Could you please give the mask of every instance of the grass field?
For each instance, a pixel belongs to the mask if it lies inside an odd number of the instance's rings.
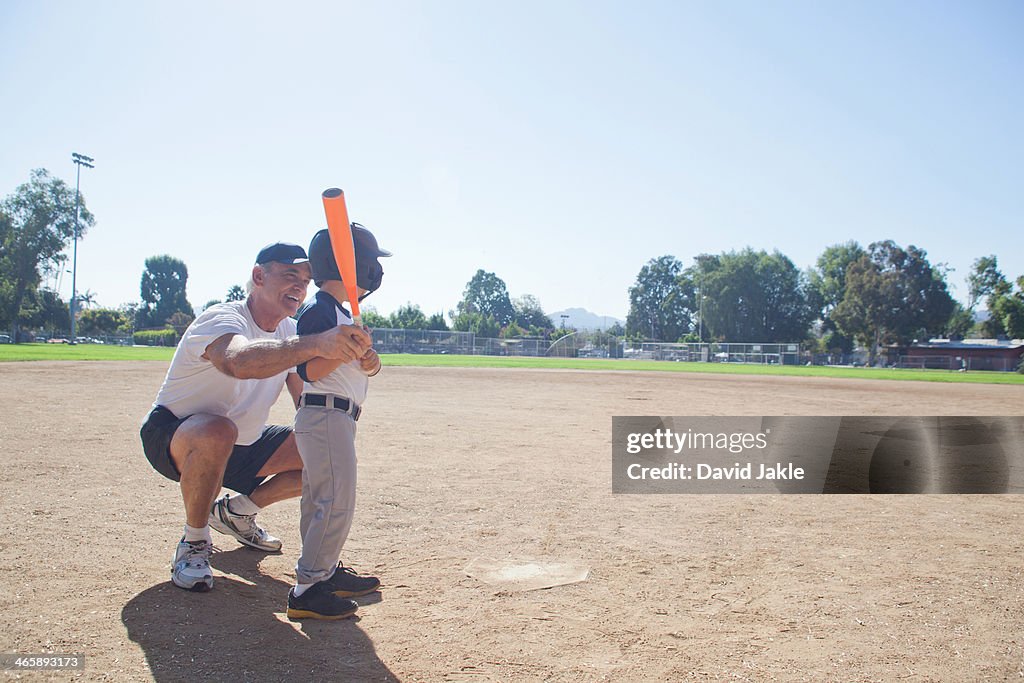
[[[921,381],[1008,384],[1024,384],[1024,376],[1018,373],[978,372],[963,373],[939,370],[856,368],[813,366],[795,366],[655,361],[552,358],[402,354],[389,354],[382,357],[387,366],[469,367],[639,371],[814,377],[830,377],[854,379],[913,380]]]
[[[765,375],[859,379],[906,380],[957,383],[1024,384],[1024,375],[1017,373],[987,372],[978,371],[965,373],[937,370],[888,369],[759,365],[691,362],[685,363],[655,361],[484,356],[398,354],[382,355],[384,366],[508,368],[634,371],[701,373],[744,375]],[[70,360],[88,361],[161,360],[170,361],[174,349],[162,347],[124,347],[87,344],[74,345],[21,344],[17,345],[0,345],[0,362],[47,360],[53,361]]]
[[[131,347],[95,344],[79,344],[75,345],[35,343],[36,344],[0,344],[0,362],[21,361],[114,361],[137,360],[170,360],[175,349],[166,347]]]

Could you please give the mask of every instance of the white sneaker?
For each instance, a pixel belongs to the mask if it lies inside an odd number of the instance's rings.
[[[231,512],[228,505],[230,495],[226,494],[214,503],[209,520],[210,526],[217,531],[234,537],[243,544],[268,552],[280,552],[282,545],[281,540],[269,534],[255,522],[255,515],[238,515]]]
[[[205,592],[211,590],[213,583],[212,572],[209,563],[209,559],[212,548],[212,544],[206,541],[187,542],[183,539],[177,546],[171,570],[171,579],[175,585],[184,589],[200,592]]]

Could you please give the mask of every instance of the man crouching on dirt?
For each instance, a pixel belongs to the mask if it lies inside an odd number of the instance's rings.
[[[291,427],[266,424],[269,412],[286,384],[296,402],[304,386],[294,367],[319,356],[347,362],[360,359],[371,345],[371,338],[360,327],[340,326],[315,335],[297,337],[294,316],[303,301],[312,275],[305,250],[295,244],[277,243],[260,250],[253,268],[250,293],[247,300],[214,305],[205,310],[187,329],[177,347],[162,387],[140,431],[145,455],[159,474],[179,482],[185,510],[184,536],[177,545],[171,569],[172,583],[187,590],[209,591],[214,583],[209,563],[212,541],[209,526],[250,546],[269,552],[279,552],[282,543],[256,524],[255,516],[262,508],[281,500],[300,496],[302,463]],[[215,499],[222,486],[242,494]]]

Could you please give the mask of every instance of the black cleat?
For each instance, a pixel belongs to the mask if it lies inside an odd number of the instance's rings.
[[[331,577],[322,582],[330,586],[335,596],[346,598],[360,596],[374,592],[380,587],[380,580],[376,577],[358,575],[354,570],[339,563]]]
[[[301,619],[338,620],[354,615],[359,607],[354,601],[340,597],[331,592],[330,587],[326,581],[320,581],[309,588],[299,597],[294,596],[294,587],[289,591],[287,613],[288,619]]]

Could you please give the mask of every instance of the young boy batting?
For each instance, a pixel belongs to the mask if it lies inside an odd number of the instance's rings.
[[[289,592],[287,614],[288,618],[342,619],[355,613],[359,605],[349,598],[374,592],[379,586],[378,578],[359,575],[338,561],[351,526],[355,505],[357,460],[355,450],[356,423],[367,393],[368,379],[380,371],[380,359],[372,348],[358,360],[347,363],[323,358],[315,358],[297,367],[304,384],[295,421],[296,442],[303,464],[300,532],[302,537],[302,551],[296,567],[297,583]],[[319,289],[314,302],[301,312],[297,325],[297,335],[315,334],[352,321],[349,313],[340,303],[348,298],[334,257],[329,234],[326,228],[315,235],[308,249],[312,278]],[[383,270],[377,258],[391,256],[390,252],[380,249],[372,233],[358,223],[351,223],[355,251],[359,300],[380,287]]]

